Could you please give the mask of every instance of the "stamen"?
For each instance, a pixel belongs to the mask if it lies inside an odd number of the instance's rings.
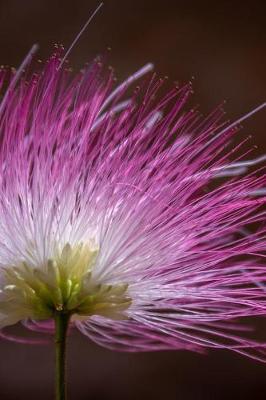
[[[126,100],[124,101],[119,103],[108,111],[104,113],[99,117],[97,118],[95,122],[92,126],[91,131],[93,131],[107,116],[111,115],[116,114],[124,110],[129,107],[132,103],[132,101],[130,100]]]
[[[266,155],[263,155],[263,156],[250,160],[242,161],[226,165],[225,165],[221,167],[216,168],[216,170],[231,169],[231,168],[246,167],[253,166],[258,164],[266,160]]]
[[[39,44],[34,44],[27,55],[22,63],[16,72],[4,96],[0,106],[0,115],[4,108],[8,99],[9,94],[11,91],[13,89],[23,73],[26,67],[31,61],[33,56],[37,51],[39,46],[37,45]]]
[[[266,195],[266,188],[259,188],[261,189],[257,189],[250,192],[249,193],[250,196],[262,196]]]
[[[210,140],[200,149],[201,151],[211,144],[214,141],[224,133],[235,127],[252,116],[256,113],[263,109],[266,105],[266,102],[265,102],[260,105],[234,122],[227,126],[215,136]]]
[[[101,2],[96,9],[91,15],[73,41],[65,54],[58,67],[57,70],[61,70],[60,69],[69,55],[72,50],[90,23],[98,12],[102,7],[104,4],[105,3]]]
[[[134,82],[139,79],[144,75],[151,71],[154,67],[152,63],[148,63],[128,78],[115,89],[107,98],[103,104],[101,108],[99,113],[101,113],[110,103],[114,98],[126,89]]]
[[[162,112],[158,111],[159,112],[155,112],[149,119],[146,124],[146,129],[150,130],[151,129],[152,129],[155,124],[162,118],[163,114]]]
[[[221,172],[216,173],[214,178],[228,177],[233,176],[238,176],[246,172],[247,170],[248,169],[244,167],[240,168],[235,168],[229,169],[228,167],[224,167],[226,168],[224,172],[223,169],[223,167],[220,168]]]

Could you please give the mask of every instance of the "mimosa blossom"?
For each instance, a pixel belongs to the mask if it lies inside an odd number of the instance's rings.
[[[209,348],[230,349],[262,361],[266,359],[265,344],[251,339],[244,329],[243,317],[265,316],[266,298],[264,285],[266,277],[265,261],[265,195],[266,177],[262,168],[248,172],[248,168],[263,161],[264,157],[246,161],[244,142],[236,143],[237,125],[225,125],[221,106],[204,119],[194,109],[188,111],[185,105],[191,92],[191,84],[172,89],[164,97],[160,95],[160,88],[165,83],[154,75],[135,92],[135,81],[151,70],[151,65],[146,66],[114,90],[113,72],[106,74],[102,62],[96,61],[73,78],[71,73],[61,68],[59,56],[55,54],[41,72],[21,78],[11,84],[2,102],[0,114],[1,147],[0,158],[0,329],[21,321],[30,329],[45,332],[53,331],[53,317],[55,312],[63,311],[71,314],[71,325],[101,345],[119,350],[138,351],[169,349],[185,349],[199,351]],[[1,71],[1,82],[5,84],[7,71]]]

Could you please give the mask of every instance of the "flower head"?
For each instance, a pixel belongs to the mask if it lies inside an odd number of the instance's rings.
[[[41,72],[11,82],[0,108],[1,143],[0,158],[0,327],[22,321],[28,328],[44,331],[53,329],[52,319],[57,312],[68,313],[71,317],[71,324],[93,340],[107,347],[132,351],[167,349],[182,349],[199,350],[207,347],[228,348],[261,360],[265,359],[264,345],[233,332],[244,328],[236,318],[265,315],[265,268],[262,261],[265,250],[265,228],[260,226],[265,217],[265,175],[261,170],[242,175],[248,168],[262,160],[242,161],[241,144],[233,145],[232,140],[237,131],[235,124],[227,126],[222,122],[223,112],[220,106],[204,120],[194,109],[187,111],[183,108],[191,92],[191,84],[172,89],[164,98],[159,94],[163,81],[154,76],[128,99],[125,97],[131,84],[152,68],[149,64],[115,89],[112,70],[105,78],[103,64],[98,59],[72,79],[71,72],[61,69],[59,54],[54,54]],[[5,82],[6,71],[2,70],[1,81]]]

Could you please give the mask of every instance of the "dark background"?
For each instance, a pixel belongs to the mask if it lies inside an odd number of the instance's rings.
[[[226,110],[229,118],[237,118],[265,100],[266,78],[265,35],[265,1],[192,1],[146,0],[140,1],[106,0],[104,7],[88,28],[73,51],[70,58],[71,64],[77,69],[96,55],[105,52],[106,47],[111,46],[110,63],[115,67],[117,78],[122,79],[148,61],[153,61],[159,74],[169,75],[169,81],[188,81],[195,75],[194,87],[195,93],[192,104],[199,103],[203,112],[207,112],[223,100],[227,100]],[[71,335],[69,346],[69,358],[71,362],[69,367],[70,399],[90,400],[121,399],[147,399],[188,400],[253,399],[258,400],[266,398],[266,366],[225,351],[210,352],[208,357],[186,352],[168,352],[140,354],[123,354],[111,352],[94,345],[78,333]],[[38,0],[0,0],[0,63],[17,67],[34,42],[40,43],[39,59],[48,57],[55,42],[69,45],[90,14],[97,7],[98,1],[66,0],[62,1]],[[53,399],[53,346],[35,347],[0,341],[0,398],[5,400],[18,399]],[[266,150],[265,113],[261,112],[244,124],[242,136],[253,134],[250,145],[257,144],[256,154],[263,154]]]

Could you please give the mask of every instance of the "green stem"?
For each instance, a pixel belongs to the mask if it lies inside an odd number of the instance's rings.
[[[70,318],[69,314],[62,312],[56,312],[55,317],[55,346],[56,366],[55,371],[56,375],[55,379],[56,379],[55,385],[56,391],[56,400],[66,400],[66,383],[65,379],[66,363],[66,346],[67,332]]]

